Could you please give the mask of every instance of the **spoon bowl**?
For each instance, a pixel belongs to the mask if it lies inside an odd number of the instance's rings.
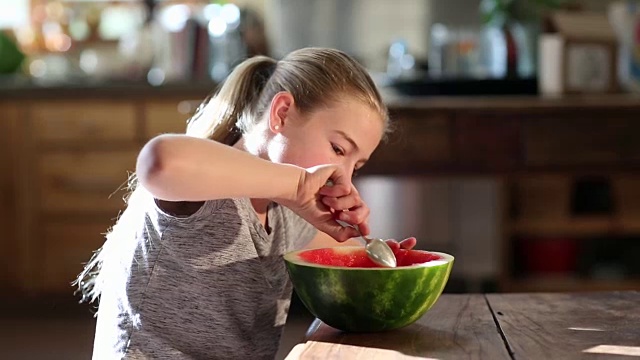
[[[335,220],[341,225],[347,227],[351,227],[357,230],[361,238],[365,243],[365,251],[368,257],[375,263],[383,267],[391,268],[395,268],[397,265],[396,257],[392,250],[384,240],[377,238],[369,238],[364,236],[360,231],[359,227],[347,223],[340,220]]]
[[[377,238],[370,239],[362,236],[362,238],[368,240],[368,242],[365,246],[365,250],[370,259],[377,264],[384,267],[393,268],[397,267],[397,263],[395,255],[391,249],[385,241],[381,239]]]

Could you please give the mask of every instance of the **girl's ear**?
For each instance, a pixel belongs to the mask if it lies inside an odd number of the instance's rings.
[[[294,99],[292,95],[288,92],[279,92],[273,97],[270,108],[269,117],[269,127],[272,133],[278,133],[282,131],[283,127],[287,124],[294,106]]]

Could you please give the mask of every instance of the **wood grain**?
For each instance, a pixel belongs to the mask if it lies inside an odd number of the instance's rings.
[[[0,288],[4,289],[17,287],[15,276],[12,275],[18,265],[18,259],[17,255],[19,251],[16,224],[17,217],[16,210],[17,203],[16,190],[17,187],[14,181],[15,168],[17,160],[14,144],[15,135],[18,124],[18,110],[15,105],[6,103],[7,104],[0,103],[0,212],[0,227],[2,230],[2,235],[0,238]]]
[[[455,150],[457,154],[457,162],[462,166],[469,169],[496,171],[502,171],[510,169],[518,169],[521,161],[521,149],[520,123],[509,116],[502,116],[491,114],[479,113],[456,117],[455,136]]]
[[[342,359],[365,360],[398,360],[421,359],[427,359],[429,358],[405,355],[399,351],[383,349],[379,349],[343,344],[337,344],[322,342],[310,341],[306,343],[297,345],[284,360],[300,360],[302,359],[309,360]]]
[[[623,358],[621,354],[640,350],[640,292],[625,292],[557,294],[487,294],[488,302],[496,317],[515,359],[562,359]]]
[[[96,221],[78,220],[74,221],[70,220],[64,222],[48,221],[41,225],[42,231],[42,237],[39,242],[43,249],[43,255],[42,262],[38,264],[38,271],[41,276],[41,290],[51,295],[71,296],[75,289],[72,283],[96,250],[105,242],[104,235],[114,223],[105,215],[104,220]]]
[[[313,324],[308,333],[308,340],[302,348],[298,347],[291,353],[289,359],[381,359],[401,359],[424,358],[451,359],[455,358],[476,359],[510,359],[483,295],[460,295],[444,294],[429,312],[415,323],[405,328],[388,332],[369,334],[356,334],[344,333],[317,321]]]
[[[39,199],[36,190],[36,182],[39,176],[34,159],[36,158],[37,150],[32,121],[29,114],[29,102],[16,103],[16,122],[14,128],[12,143],[15,155],[12,180],[15,187],[16,237],[18,244],[18,251],[16,255],[15,278],[19,288],[19,292],[31,295],[36,294],[40,278],[34,267],[41,261],[38,244],[39,232],[36,210]]]
[[[145,122],[144,126],[145,130],[144,136],[145,140],[164,133],[185,133],[187,125],[187,121],[190,117],[192,113],[181,113],[179,107],[181,101],[177,100],[154,101],[150,101],[145,104]]]
[[[37,164],[40,176],[37,180],[41,198],[40,207],[45,211],[50,213],[63,212],[88,212],[109,214],[109,219],[120,210],[124,209],[125,204],[122,198],[126,195],[126,191],[118,191],[125,185],[131,172],[135,171],[137,151],[88,151],[61,151],[42,154]]]
[[[135,111],[132,103],[112,101],[95,101],[79,102],[71,99],[70,101],[59,101],[43,102],[35,104],[30,108],[30,115],[33,123],[34,137],[41,142],[65,142],[69,141],[92,142],[115,140],[127,140],[131,141],[135,139]]]
[[[422,110],[426,111],[441,110],[448,110],[460,112],[481,110],[486,111],[520,114],[524,111],[542,113],[549,110],[563,110],[568,113],[597,109],[604,109],[616,111],[636,111],[640,102],[635,94],[627,94],[605,95],[601,94],[585,95],[545,96],[522,96],[518,95],[510,96],[422,96],[411,97],[395,94],[386,89],[382,89],[383,100],[391,110]]]
[[[367,164],[366,171],[373,171],[399,167],[416,168],[436,166],[450,163],[453,159],[451,138],[452,134],[450,117],[445,113],[439,113],[433,112],[426,114],[411,112],[404,112],[396,115],[393,120],[393,133],[388,140],[380,144]]]
[[[535,117],[526,120],[522,123],[524,136],[523,145],[525,149],[525,161],[528,166],[567,165],[578,165],[621,164],[633,156],[634,150],[633,146],[629,146],[630,131],[633,127],[635,119],[622,117],[617,113],[593,111],[578,113],[572,116],[551,113],[545,116]],[[601,121],[606,118],[606,127]]]

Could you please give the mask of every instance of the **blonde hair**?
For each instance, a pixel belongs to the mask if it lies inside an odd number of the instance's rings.
[[[189,119],[186,132],[190,136],[206,138],[232,146],[259,121],[268,109],[275,94],[284,91],[292,93],[297,109],[304,115],[348,96],[353,97],[377,111],[384,123],[385,135],[389,129],[388,112],[374,83],[364,68],[352,58],[339,50],[323,48],[305,48],[293,52],[280,61],[264,56],[258,56],[247,59],[237,66],[227,78],[217,92],[205,99],[193,116]],[[126,246],[138,246],[132,241],[126,244],[122,243],[122,239],[136,238],[145,220],[144,209],[139,209],[143,195],[137,187],[136,177],[132,175],[129,180],[130,195],[126,200],[127,208],[108,234],[102,248],[98,249],[74,282],[82,296],[82,301],[92,302],[100,296],[103,273],[103,261],[108,254],[122,252]],[[121,270],[110,268],[109,272]]]
[[[198,137],[207,138],[231,145],[241,138],[243,133],[250,131],[253,125],[260,120],[268,109],[272,99],[279,92],[288,92],[293,96],[297,109],[303,113],[308,113],[337,101],[346,95],[354,97],[377,111],[385,125],[385,134],[389,128],[388,112],[374,83],[364,67],[342,51],[325,48],[305,48],[292,52],[280,61],[264,56],[257,56],[246,60],[235,68],[218,92],[204,102],[189,121],[187,134]]]

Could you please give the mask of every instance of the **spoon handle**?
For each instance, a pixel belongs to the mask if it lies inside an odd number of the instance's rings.
[[[369,244],[371,240],[364,236],[362,234],[358,226],[357,225],[353,225],[340,220],[336,220],[336,222],[337,222],[344,227],[351,227],[353,228],[357,231],[360,236],[360,238],[364,240],[365,244]]]

